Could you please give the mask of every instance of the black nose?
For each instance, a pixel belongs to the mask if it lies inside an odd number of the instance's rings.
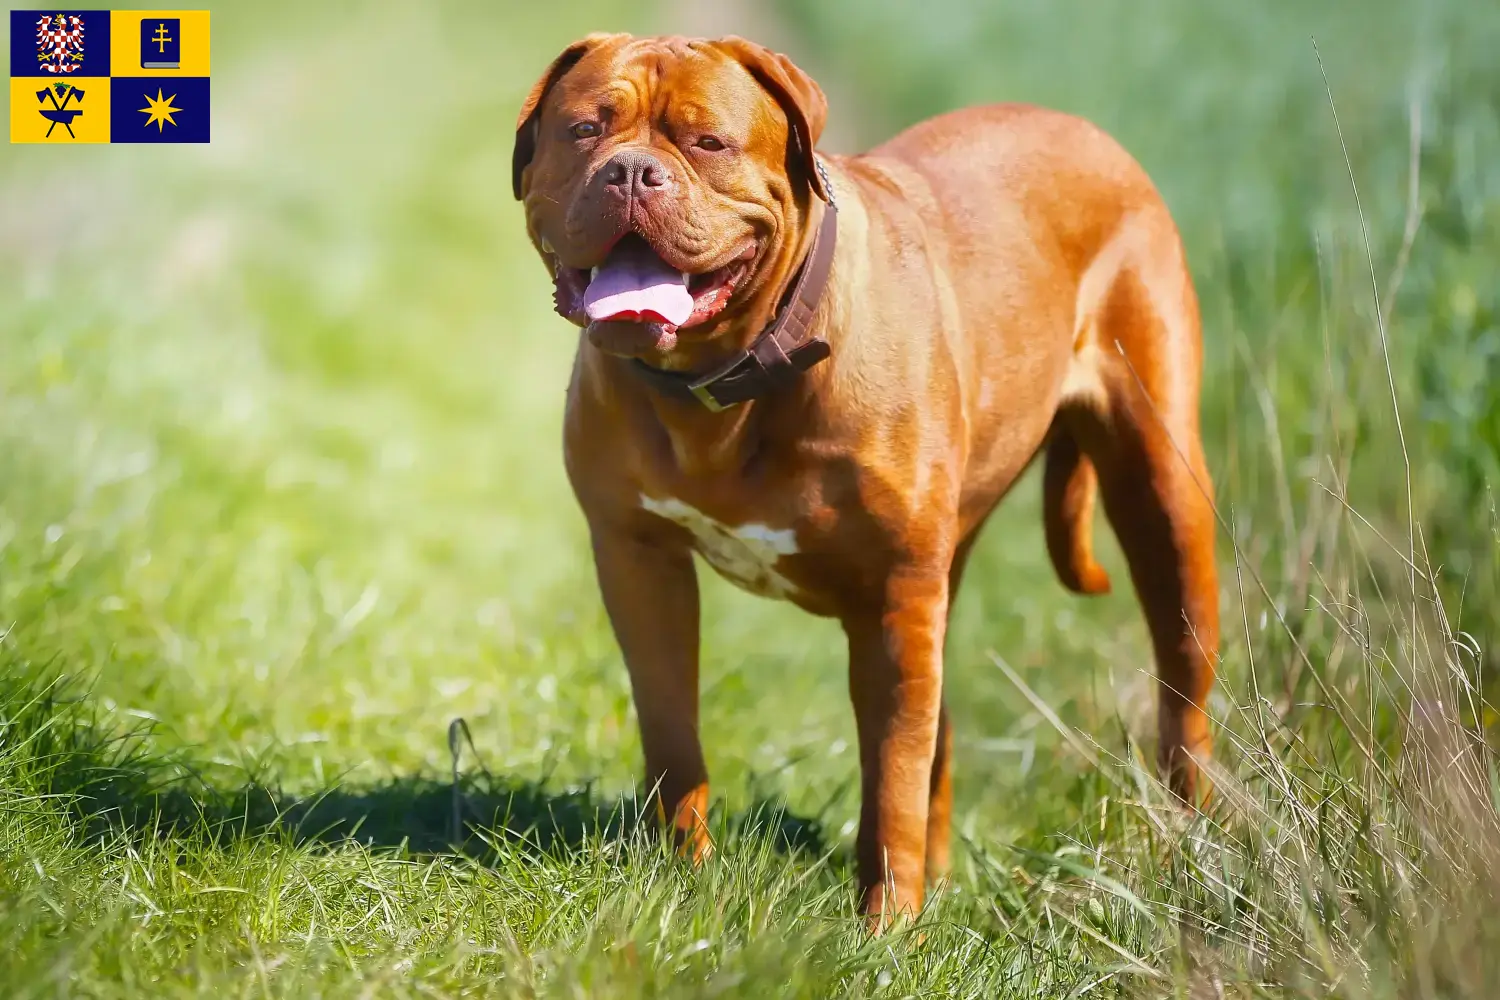
[[[623,196],[640,196],[658,193],[671,186],[674,180],[668,167],[650,153],[640,150],[630,150],[617,153],[603,167],[604,184],[607,190]]]

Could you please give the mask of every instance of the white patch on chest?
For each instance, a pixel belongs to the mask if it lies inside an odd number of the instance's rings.
[[[708,517],[700,511],[675,498],[656,499],[642,494],[641,507],[686,528],[694,537],[696,549],[719,574],[739,587],[761,596],[785,599],[796,593],[797,587],[776,569],[780,557],[798,552],[794,529],[772,529],[768,525],[752,523],[730,528]]]

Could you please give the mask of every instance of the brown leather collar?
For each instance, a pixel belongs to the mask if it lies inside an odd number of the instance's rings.
[[[663,394],[671,397],[696,399],[714,413],[758,397],[795,380],[799,375],[830,356],[831,348],[825,340],[815,337],[803,341],[827,284],[837,241],[837,211],[821,161],[817,164],[829,194],[818,230],[807,255],[774,320],[749,346],[715,369],[705,374],[661,370],[634,358],[631,367],[645,382]]]

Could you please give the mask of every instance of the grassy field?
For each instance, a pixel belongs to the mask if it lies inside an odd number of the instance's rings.
[[[893,0],[780,0],[756,18],[827,84],[835,106],[829,148],[853,149],[940,109],[989,99],[1034,100],[1092,116],[1138,153],[1181,220],[1203,300],[1209,355],[1204,411],[1223,520],[1224,681],[1217,693],[1223,793],[1210,816],[1181,817],[1151,778],[1152,684],[1147,636],[1129,594],[1082,602],[1056,584],[1042,546],[1037,482],[1023,482],[991,525],[959,601],[947,666],[958,737],[955,878],[911,932],[870,940],[855,916],[849,848],[857,806],[857,761],[838,628],[732,590],[705,571],[704,727],[721,855],[696,873],[674,859],[636,815],[639,750],[626,679],[595,592],[583,529],[561,473],[559,420],[573,331],[556,317],[509,192],[511,130],[520,96],[557,49],[590,29],[671,30],[679,11],[597,3],[304,6],[281,2],[214,6],[214,143],[205,147],[8,148],[0,172],[0,996],[1127,996],[1488,997],[1500,994],[1500,796],[1486,691],[1500,590],[1492,483],[1500,452],[1500,10],[1483,3],[1004,3],[929,0],[919,20]],[[694,12],[736,27],[732,3]]]

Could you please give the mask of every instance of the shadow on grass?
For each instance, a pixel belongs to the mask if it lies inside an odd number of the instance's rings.
[[[544,852],[565,851],[603,840],[656,835],[657,824],[637,796],[599,797],[587,789],[550,789],[542,782],[506,777],[464,777],[456,792],[452,783],[421,777],[402,777],[369,786],[333,787],[312,795],[294,796],[254,782],[226,791],[178,779],[162,788],[127,774],[77,796],[90,822],[116,828],[178,830],[200,828],[219,838],[253,835],[286,835],[296,842],[333,844],[351,840],[376,849],[401,849],[419,854],[456,851],[483,860],[496,840],[526,845]],[[825,838],[818,821],[794,815],[768,799],[723,820],[732,836],[772,837],[778,850],[788,854],[817,856],[825,851]],[[454,823],[455,801],[460,819]]]
[[[371,785],[335,785],[314,794],[294,795],[255,779],[230,788],[200,778],[190,756],[155,754],[144,747],[144,731],[112,732],[98,720],[91,705],[64,680],[18,675],[0,663],[0,785],[67,806],[91,838],[122,830],[132,836],[199,833],[221,842],[256,836],[285,837],[298,844],[337,844],[353,841],[369,847],[422,854],[460,852],[483,862],[501,841],[545,852],[564,852],[604,840],[657,835],[653,804],[633,795],[603,797],[589,787],[555,790],[542,781],[480,773],[460,775],[457,783],[421,776],[401,777]],[[778,803],[764,798],[745,811],[717,819],[717,828],[734,838],[769,838],[779,852],[790,855],[821,856],[828,841],[817,819],[795,816]]]

